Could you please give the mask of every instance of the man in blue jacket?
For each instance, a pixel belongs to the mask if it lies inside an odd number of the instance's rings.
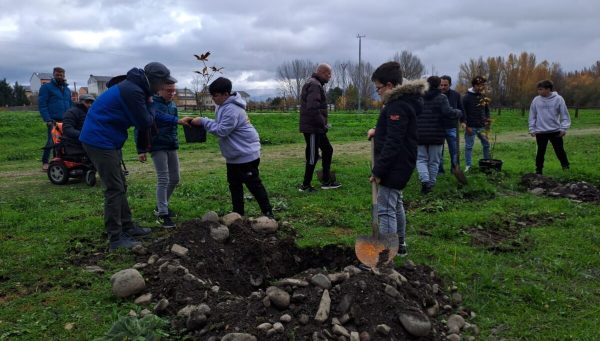
[[[146,65],[144,69],[136,68],[129,70],[124,80],[112,86],[98,98],[88,112],[80,136],[80,140],[87,154],[98,171],[104,187],[104,221],[110,244],[111,251],[119,247],[130,248],[140,243],[133,237],[146,235],[151,232],[149,228],[142,228],[133,223],[127,199],[127,187],[125,177],[121,169],[122,154],[121,149],[128,136],[127,130],[133,125],[140,130],[140,137],[137,141],[138,148],[148,148],[149,138],[149,131],[154,122],[173,122],[184,124],[174,116],[158,113],[152,114],[149,108],[152,96],[166,83],[175,81],[170,72],[162,63],[153,62]]]
[[[63,119],[63,114],[72,106],[71,93],[65,78],[65,69],[56,66],[53,70],[53,79],[48,83],[42,85],[39,92],[39,108],[40,114],[47,127],[47,141],[42,156],[42,171],[46,172],[48,169],[48,165],[50,153],[50,148],[53,144],[51,136],[51,132],[54,122],[61,122]]]

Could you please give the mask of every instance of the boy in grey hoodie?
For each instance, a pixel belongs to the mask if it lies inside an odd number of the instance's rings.
[[[259,176],[260,150],[261,146],[258,133],[249,120],[245,109],[247,104],[238,93],[232,93],[232,84],[230,80],[223,77],[219,77],[209,85],[209,91],[216,106],[215,120],[203,117],[189,118],[191,124],[203,126],[208,132],[217,136],[221,152],[226,160],[227,176],[234,212],[244,215],[243,185],[245,184],[257,201],[264,215],[272,218],[273,215],[267,192]]]
[[[569,162],[563,144],[563,138],[571,123],[569,114],[564,99],[557,92],[553,91],[553,83],[549,80],[538,81],[537,88],[538,95],[534,98],[530,106],[529,123],[529,133],[536,138],[537,147],[536,164],[536,174],[543,174],[544,159],[548,141],[552,143],[555,153],[561,164],[563,170],[569,169]]]

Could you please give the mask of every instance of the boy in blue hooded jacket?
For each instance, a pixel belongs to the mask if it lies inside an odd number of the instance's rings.
[[[146,235],[151,232],[149,228],[142,228],[133,223],[131,213],[127,199],[127,188],[125,176],[121,170],[122,148],[128,136],[127,129],[133,126],[139,129],[142,137],[149,136],[148,132],[155,121],[162,122],[185,123],[173,116],[160,113],[153,114],[149,109],[151,96],[162,88],[163,84],[175,80],[170,75],[170,71],[161,63],[153,62],[146,65],[144,69],[136,68],[130,69],[124,79],[117,84],[110,86],[108,90],[100,95],[88,112],[79,138],[86,153],[98,171],[104,187],[104,221],[110,244],[111,251],[119,247],[130,248],[140,243],[134,237]],[[149,138],[138,138],[137,143],[139,148],[147,148]]]

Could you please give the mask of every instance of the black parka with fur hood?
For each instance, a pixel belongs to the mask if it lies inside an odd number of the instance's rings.
[[[423,101],[422,97],[428,86],[425,80],[415,80],[406,82],[393,88],[383,99],[384,105],[378,118],[374,140],[375,144],[375,163],[371,174],[381,179],[381,185],[395,189],[402,190],[408,182],[416,165],[417,149],[417,128],[416,117],[422,113],[423,107]]]

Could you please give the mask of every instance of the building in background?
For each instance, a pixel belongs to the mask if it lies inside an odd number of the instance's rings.
[[[106,83],[112,78],[114,77],[110,76],[101,76],[93,75],[91,74],[87,82],[87,89],[88,93],[97,97],[107,90]]]
[[[30,80],[30,88],[32,95],[38,95],[39,93],[40,87],[44,84],[49,83],[52,79],[53,75],[52,73],[34,72],[31,77]]]

